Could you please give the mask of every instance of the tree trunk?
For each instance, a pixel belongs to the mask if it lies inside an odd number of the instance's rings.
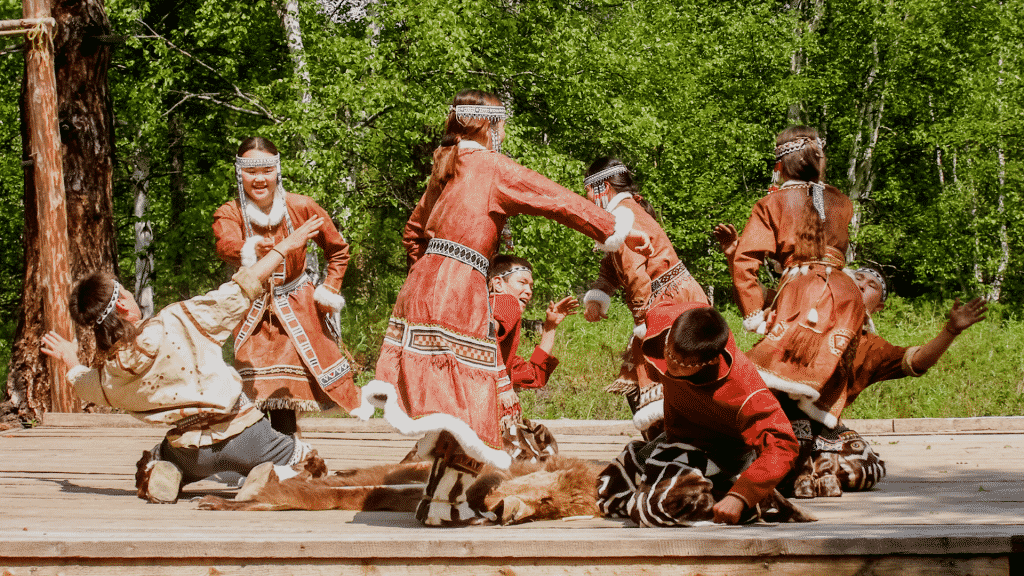
[[[184,230],[183,215],[187,205],[187,179],[185,175],[184,138],[185,140],[184,122],[180,112],[176,109],[168,113],[168,144],[171,175],[170,173],[169,191],[170,203],[169,225],[171,229]],[[185,255],[188,249],[184,242],[178,241],[173,243],[171,258],[171,271],[173,278],[173,283],[177,288],[177,300],[185,300],[191,297],[190,283],[185,270]]]
[[[110,35],[110,25],[100,0],[58,0],[51,4],[52,15],[57,23],[53,37],[58,123],[63,152],[63,182],[66,201],[69,278],[71,282],[88,272],[100,269],[116,271],[116,240],[113,227],[112,202],[113,125],[107,75],[110,62],[110,48],[100,41]],[[47,282],[43,267],[53,264],[41,260],[41,251],[33,248],[49,238],[40,238],[39,221],[32,209],[27,209],[25,219],[26,272],[19,323],[13,346],[8,385],[12,398],[34,418],[60,407],[80,410],[80,400],[60,398],[61,391],[51,389],[48,371],[39,351],[39,341],[45,329],[43,318]],[[91,361],[95,348],[92,331],[77,330],[81,360]],[[25,206],[36,206],[37,183],[30,167],[25,173]],[[28,150],[24,113],[30,94],[22,93],[23,141]],[[66,285],[62,287],[65,295],[71,287]]]
[[[880,65],[877,39],[872,43],[873,60],[863,87],[864,100],[858,107],[858,128],[851,152],[847,175],[849,182],[848,194],[854,206],[854,213],[849,226],[851,240],[847,253],[847,260],[852,261],[857,259],[857,245],[856,240],[862,220],[863,207],[862,203],[867,201],[872,193],[876,175],[873,166],[873,155],[877,144],[885,106],[884,83],[875,96],[874,88]]]
[[[792,9],[803,12],[809,5],[812,11],[809,18],[805,21],[801,21],[794,33],[798,39],[817,31],[824,14],[824,0],[796,0],[787,5]],[[789,105],[787,116],[790,124],[807,124],[803,101],[797,101]],[[798,48],[791,56],[791,75],[800,76],[806,60],[806,54],[802,48]]]
[[[155,264],[155,259],[152,251],[153,231],[152,222],[146,219],[149,202],[150,157],[140,150],[134,161],[134,167],[131,179],[134,190],[135,276],[135,298],[144,317],[151,317],[154,312],[154,293],[152,281]]]

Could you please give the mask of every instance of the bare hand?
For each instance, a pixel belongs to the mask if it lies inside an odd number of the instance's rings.
[[[714,505],[713,510],[714,515],[713,520],[716,523],[735,524],[739,522],[742,513],[746,506],[742,499],[732,494],[727,494],[723,499]]]
[[[64,362],[67,368],[71,368],[80,364],[77,355],[77,344],[67,340],[54,331],[50,331],[41,338],[42,344],[40,350],[46,355]]]
[[[650,236],[645,232],[632,229],[625,239],[625,244],[636,253],[646,257],[653,256],[653,245]]]
[[[579,303],[575,297],[568,296],[557,302],[553,302],[547,307],[545,325],[545,329],[552,329],[556,327],[570,315],[576,314]]]
[[[949,319],[947,326],[953,334],[958,334],[969,327],[978,322],[985,319],[985,315],[988,311],[987,302],[981,298],[976,298],[966,304],[961,305],[958,298],[954,302],[953,306],[949,314]]]
[[[602,313],[601,308],[602,308],[600,303],[596,301],[591,301],[586,303],[584,314],[584,318],[590,322],[595,322],[607,318],[606,314]]]
[[[271,237],[265,237],[256,243],[254,248],[258,258],[261,258],[267,254],[274,246],[274,239]]]
[[[721,248],[726,257],[731,259],[735,252],[738,245],[738,235],[736,229],[732,224],[726,223],[722,223],[715,226],[713,233]]]
[[[305,246],[307,241],[315,237],[324,223],[324,217],[317,216],[310,219],[305,222],[291,234],[274,247],[285,254]]]

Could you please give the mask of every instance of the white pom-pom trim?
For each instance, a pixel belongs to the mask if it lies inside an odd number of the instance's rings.
[[[765,312],[762,310],[757,313],[749,316],[744,319],[742,324],[744,329],[749,332],[756,332],[764,334],[765,318]]]
[[[633,332],[634,337],[635,337],[639,340],[643,340],[647,332],[647,327],[645,322],[641,324],[635,325]]]

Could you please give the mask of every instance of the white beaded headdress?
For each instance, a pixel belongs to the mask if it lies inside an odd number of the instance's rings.
[[[870,275],[877,280],[881,288],[882,294],[882,303],[887,299],[887,287],[886,282],[879,272],[871,268],[866,267],[857,269],[856,272]]]
[[[247,236],[251,236],[251,224],[249,220],[247,209],[248,201],[248,196],[245,192],[242,179],[242,173],[245,168],[261,168],[268,167],[275,168],[277,175],[277,180],[274,193],[275,197],[284,192],[281,186],[282,180],[280,154],[276,154],[272,156],[255,158],[235,156],[235,167],[238,193],[241,210],[247,231]]]
[[[112,295],[107,305],[96,322],[97,325],[102,324],[115,308],[116,301],[118,300],[121,287],[117,281],[114,281]]]
[[[628,172],[628,168],[622,164],[618,164],[605,169],[589,176],[584,179],[584,186],[593,185],[594,189],[594,195],[600,198],[599,204],[602,208],[606,208],[610,199],[601,196],[606,191],[606,181],[612,177],[619,174]]]
[[[823,138],[799,137],[795,139],[779,145],[775,148],[775,154],[776,162],[779,163],[784,156],[804,149],[812,142],[816,143],[821,151],[824,147],[826,142]],[[812,202],[817,213],[822,221],[826,220],[826,216],[824,206],[824,185],[819,182],[810,182],[810,191],[812,198]],[[781,180],[778,168],[773,174],[773,187],[777,187],[778,183],[777,180]]]
[[[530,268],[522,266],[514,266],[505,272],[494,277],[501,278],[505,278],[515,273],[524,271],[533,273]]]
[[[490,130],[492,142],[492,149],[499,153],[501,152],[501,142],[495,125],[498,121],[505,120],[510,117],[503,105],[453,105],[449,107],[449,114],[454,112],[456,119],[460,120],[468,118],[473,119],[487,119],[491,124]]]

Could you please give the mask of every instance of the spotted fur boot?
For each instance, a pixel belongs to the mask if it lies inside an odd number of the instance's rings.
[[[467,500],[467,491],[481,471],[483,464],[466,455],[456,440],[448,432],[442,432],[429,455],[433,459],[430,472],[423,496],[417,507],[416,518],[423,524],[429,526],[463,526],[483,523],[488,521],[472,509]]]
[[[144,451],[142,456],[137,463],[136,480],[137,496],[151,503],[175,503],[178,498],[183,478],[181,470],[175,464],[160,459],[160,443],[150,451]]]

